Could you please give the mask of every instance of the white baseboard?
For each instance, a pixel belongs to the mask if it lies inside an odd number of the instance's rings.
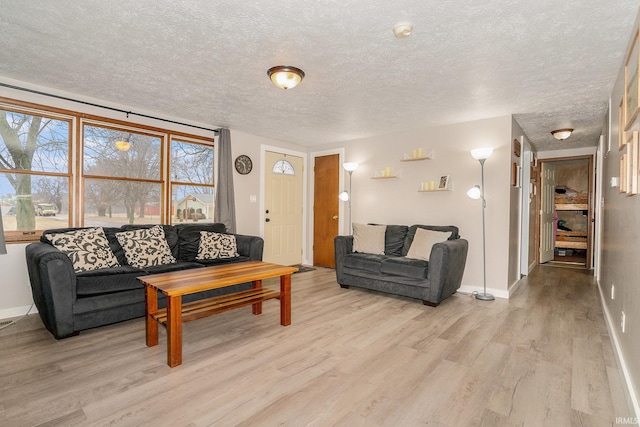
[[[626,363],[623,356],[620,345],[615,328],[613,326],[612,318],[605,302],[606,300],[603,290],[599,282],[598,287],[602,305],[608,330],[613,342],[614,349],[616,357],[617,357],[619,366],[622,371],[623,377],[626,384],[626,390],[632,402],[636,421],[640,416],[640,406],[638,396],[634,386]]]
[[[29,310],[31,306],[25,306],[21,307],[17,307],[5,309],[0,309],[0,319],[8,319],[22,316],[26,314]],[[37,309],[34,305],[29,314],[38,313]]]
[[[476,293],[484,293],[484,286],[461,286],[458,290],[458,292],[471,294]],[[487,288],[487,293],[492,295],[495,297],[500,298],[509,299],[509,291]]]
[[[523,278],[521,278],[518,280],[509,287],[508,293],[509,297],[513,295],[522,284],[523,282]]]

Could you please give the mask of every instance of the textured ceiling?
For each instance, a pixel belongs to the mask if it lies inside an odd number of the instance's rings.
[[[538,150],[592,146],[596,145],[612,88],[620,68],[638,9],[638,0],[475,0],[443,1],[425,0],[293,1],[132,0],[113,2],[101,0],[12,1],[0,0],[1,76],[130,106],[131,111],[138,109],[309,146],[349,140],[425,126],[449,124],[513,113]],[[298,87],[287,91],[275,88],[265,71],[273,65],[294,65],[304,70],[307,76]],[[393,38],[392,25],[407,21],[414,24],[413,36],[400,40]],[[563,143],[557,143],[548,132],[563,127],[575,127],[576,133]]]

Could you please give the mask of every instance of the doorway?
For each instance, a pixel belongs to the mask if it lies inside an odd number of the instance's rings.
[[[540,237],[539,260],[541,264],[546,262],[583,267],[588,269],[592,268],[592,247],[594,216],[592,203],[593,195],[593,156],[588,156],[541,160],[540,211]]]
[[[303,217],[303,191],[304,159],[294,155],[269,151],[265,151],[264,186],[264,246],[263,259],[268,262],[284,265],[297,265],[302,263],[302,243]]]

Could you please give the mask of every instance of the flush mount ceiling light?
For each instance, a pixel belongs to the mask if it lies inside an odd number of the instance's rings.
[[[565,129],[561,129],[555,130],[551,132],[554,138],[561,141],[566,139],[572,134],[573,130],[574,129],[567,128]]]
[[[394,34],[397,39],[401,39],[409,37],[412,33],[413,25],[409,23],[399,23],[395,25],[394,24],[393,30]]]
[[[278,87],[285,90],[297,86],[305,76],[305,74],[301,69],[290,66],[276,66],[269,69],[267,73],[273,83]]]

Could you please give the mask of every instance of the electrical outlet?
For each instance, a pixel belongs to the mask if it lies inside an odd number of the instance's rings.
[[[624,312],[621,312],[621,329],[622,333],[625,333],[625,331],[626,317]]]
[[[613,283],[611,286],[611,300],[614,300],[615,298],[615,287]]]

